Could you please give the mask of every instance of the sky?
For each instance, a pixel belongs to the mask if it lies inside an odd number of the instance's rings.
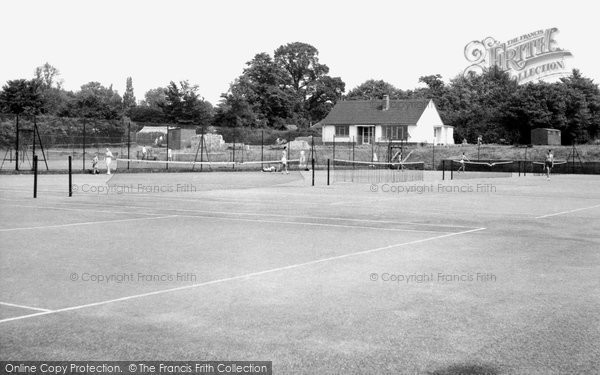
[[[469,66],[463,50],[469,42],[491,36],[502,42],[536,30],[557,27],[561,32],[555,37],[559,47],[571,51],[574,56],[565,61],[568,69],[577,68],[586,76],[600,84],[600,53],[592,30],[598,20],[590,2],[575,0],[567,2],[550,0],[486,2],[478,1],[349,1],[302,0],[288,1],[252,0],[208,1],[66,0],[0,1],[0,50],[0,86],[13,79],[32,78],[35,68],[48,62],[60,71],[64,89],[76,91],[87,82],[96,81],[123,94],[127,77],[132,77],[135,96],[139,102],[148,90],[184,80],[199,86],[199,94],[214,105],[256,53],[266,52],[271,55],[279,46],[293,42],[305,42],[318,48],[320,62],[329,66],[331,76],[342,78],[348,91],[369,79],[382,79],[404,90],[423,86],[418,81],[422,75],[441,74],[446,83]]]

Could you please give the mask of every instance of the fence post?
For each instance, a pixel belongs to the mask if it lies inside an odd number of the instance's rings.
[[[72,197],[72,156],[68,156],[68,182],[69,186],[68,187],[69,197]]]

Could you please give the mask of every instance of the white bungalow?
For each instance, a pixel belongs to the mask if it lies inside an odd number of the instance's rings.
[[[350,100],[338,102],[325,119],[321,121],[323,142],[329,144],[334,142],[364,144],[397,142],[447,144],[454,144],[453,133],[453,127],[443,124],[433,100],[391,100],[386,95],[383,100]]]

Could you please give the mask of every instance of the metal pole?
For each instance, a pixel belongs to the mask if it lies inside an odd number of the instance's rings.
[[[19,116],[20,115],[16,114],[16,139],[15,158],[15,170],[18,171],[19,171]]]
[[[86,172],[85,171],[85,161],[86,143],[86,121],[84,117],[83,122],[83,158],[82,171]]]
[[[130,125],[131,125],[129,121],[128,124],[128,136],[127,153],[127,160],[128,158],[127,167],[128,171],[130,168],[130,161],[129,163],[130,157],[130,148],[131,140],[130,138],[131,134]]]
[[[436,170],[435,161],[435,142],[434,140],[432,151],[432,170]]]
[[[370,139],[372,147],[371,157],[371,161],[373,164],[374,160],[374,139]]]
[[[33,165],[34,177],[34,181],[33,198],[37,198],[37,183],[38,171],[37,166],[38,162],[37,155],[35,155],[33,159]]]
[[[315,158],[314,149],[314,136],[311,136],[311,159],[314,159]],[[314,168],[313,169],[314,171]]]
[[[234,134],[233,144],[233,148],[232,159],[233,164],[232,169],[235,169],[235,155],[236,143],[236,139]]]
[[[450,160],[450,179],[453,180],[453,168],[454,168],[452,160]]]
[[[525,152],[525,162],[523,170],[523,175],[526,176],[527,162],[527,147],[526,145]]]
[[[166,158],[166,170],[168,170],[168,168],[169,162],[168,164],[169,158],[169,127],[167,124],[167,130],[166,139],[167,143]]]
[[[312,161],[312,186],[316,185],[315,184],[315,160],[313,156]]]
[[[572,174],[576,173],[575,172],[575,150],[576,152],[575,147],[575,143],[573,142],[572,159]]]
[[[333,160],[335,160],[335,154],[336,142],[336,138],[334,133],[333,140],[333,154],[332,152],[333,156]]]
[[[330,159],[328,159],[327,162],[327,184],[329,187],[330,183]]]
[[[203,163],[202,165],[203,160],[204,144],[204,127],[202,127],[201,130],[201,146],[200,144],[201,150],[201,158],[200,163],[201,161],[200,167],[200,171],[204,170],[203,169]]]
[[[261,165],[261,169],[264,167],[264,163],[263,165],[262,163],[264,160],[264,130],[261,130]]]
[[[34,122],[33,133],[33,137],[32,142],[33,140],[32,149],[32,159],[34,159],[36,155],[35,149],[36,143],[36,118],[34,115]]]
[[[445,180],[445,160],[442,160],[442,180]]]
[[[72,197],[72,156],[68,156],[68,181],[69,185],[68,187],[69,197]]]

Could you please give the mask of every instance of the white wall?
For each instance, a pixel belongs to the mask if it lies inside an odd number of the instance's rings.
[[[357,125],[349,125],[349,136],[345,137],[335,136],[335,142],[341,142],[345,143],[348,142],[357,141],[358,135]],[[322,138],[323,142],[333,142],[335,133],[335,125],[324,125],[322,129]]]
[[[417,122],[416,126],[408,126],[409,137],[408,142],[415,142],[419,143],[421,142],[434,143],[434,126],[442,126],[443,123],[432,100],[430,100],[426,108]]]
[[[322,141],[325,142],[333,142],[333,140],[335,132],[335,126],[331,125],[324,125],[322,128]]]

